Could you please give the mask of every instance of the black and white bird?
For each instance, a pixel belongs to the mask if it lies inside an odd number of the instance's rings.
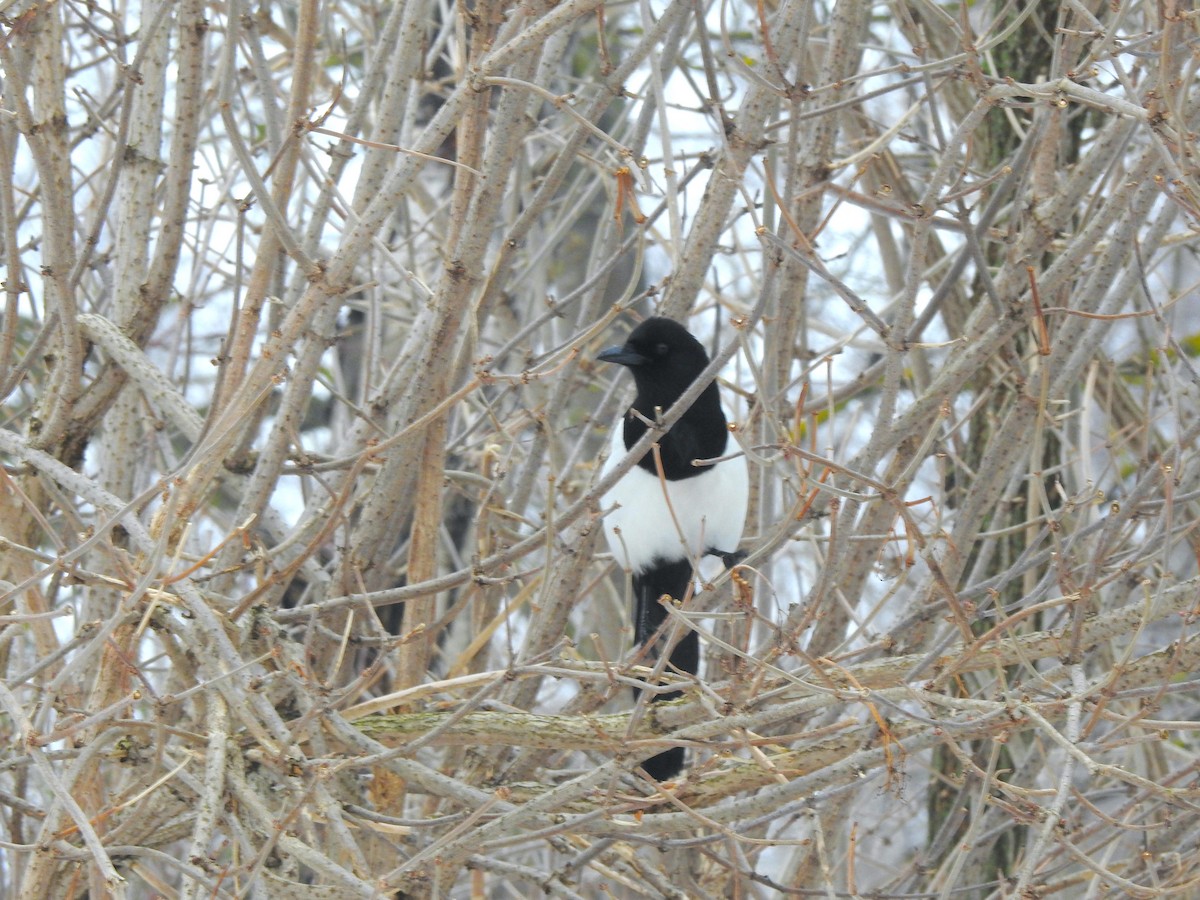
[[[715,381],[711,381],[683,416],[657,441],[658,453],[649,450],[605,496],[615,506],[604,520],[606,537],[617,562],[631,572],[635,605],[635,640],[642,646],[659,634],[659,641],[672,629],[663,627],[667,614],[659,599],[664,595],[683,602],[693,585],[695,564],[708,554],[721,558],[728,567],[736,562],[747,508],[749,474],[743,455],[711,462],[736,451]],[[652,317],[635,328],[624,344],[603,350],[596,358],[629,368],[638,391],[630,409],[614,426],[605,473],[617,465],[657,418],[665,414],[707,366],[710,358],[701,343],[680,324],[668,318]],[[698,633],[688,629],[670,652],[670,666],[681,673],[696,674],[699,661]],[[684,748],[672,748],[644,762],[644,769],[657,780],[673,779],[683,767]],[[679,691],[657,695],[657,701],[678,697]]]

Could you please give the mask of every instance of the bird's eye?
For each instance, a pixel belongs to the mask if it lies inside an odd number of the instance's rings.
[[[656,345],[655,350],[657,356],[663,357],[669,354],[669,348],[667,344],[661,342]]]

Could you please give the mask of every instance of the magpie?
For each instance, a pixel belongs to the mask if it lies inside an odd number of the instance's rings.
[[[657,441],[657,454],[653,446],[607,494],[615,506],[604,520],[607,541],[617,562],[630,571],[635,602],[635,642],[648,646],[652,657],[662,652],[667,614],[659,599],[665,595],[682,602],[693,585],[695,562],[707,555],[719,556],[728,567],[736,563],[747,507],[749,478],[744,456],[711,462],[735,451],[716,382],[710,382],[688,410]],[[638,391],[631,407],[614,426],[605,473],[614,468],[645,433],[650,423],[665,414],[707,366],[710,358],[701,343],[679,323],[666,317],[650,317],[635,328],[623,345],[606,348],[596,359],[628,367]],[[699,661],[698,633],[688,630],[668,653],[670,666],[681,673],[696,674]],[[672,748],[644,762],[645,771],[659,781],[676,777],[684,765],[684,748]],[[681,695],[678,691],[656,695],[656,700],[669,700]]]

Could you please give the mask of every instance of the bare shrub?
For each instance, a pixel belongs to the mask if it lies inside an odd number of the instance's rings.
[[[0,895],[17,897],[702,896],[1180,896],[1200,880],[1197,802],[1197,349],[1197,13],[1173,2],[970,3],[475,3],[16,3],[3,9],[0,173],[5,302],[0,340],[0,725]],[[672,616],[702,634],[706,669],[677,703],[635,707],[630,688],[652,674],[632,657],[625,582],[596,539],[606,503],[596,461],[629,386],[593,356],[650,310],[682,319],[715,350],[754,479],[746,564],[716,577]],[[656,786],[636,765],[670,743],[691,747],[685,779]]]

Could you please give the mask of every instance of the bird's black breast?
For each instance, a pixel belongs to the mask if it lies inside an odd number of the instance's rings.
[[[719,420],[704,424],[691,421],[685,416],[657,441],[664,478],[674,481],[698,476],[712,467],[692,465],[694,460],[715,458],[724,454],[727,441],[727,430],[723,414]],[[624,439],[627,449],[641,438],[648,428],[637,415],[630,414],[624,422]],[[638,461],[637,465],[653,475],[659,475],[653,448]]]
[[[708,470],[711,466],[693,466],[693,460],[712,459],[725,454],[728,437],[727,421],[721,406],[716,382],[707,387],[683,415],[657,442],[664,476],[668,480],[674,481],[694,477]],[[690,378],[682,386],[673,384],[661,396],[641,382],[632,408],[624,423],[624,441],[627,449],[639,440],[647,430],[646,420],[653,421],[657,415],[667,411],[690,383]],[[657,477],[658,471],[652,450],[637,465]]]

